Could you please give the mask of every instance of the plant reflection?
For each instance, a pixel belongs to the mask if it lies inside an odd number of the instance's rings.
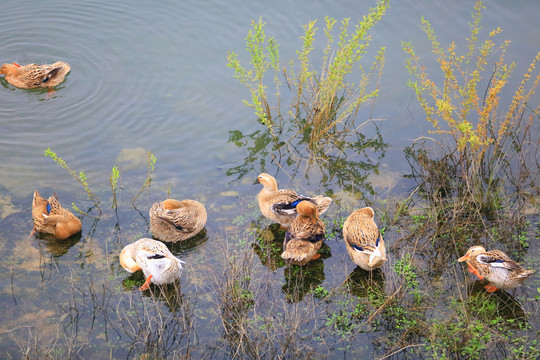
[[[338,134],[330,142],[317,146],[310,145],[310,131],[300,132],[285,141],[279,136],[287,133],[275,135],[268,129],[264,130],[257,130],[249,134],[245,134],[239,130],[230,131],[229,142],[234,144],[239,148],[243,149],[245,155],[242,163],[227,170],[227,175],[233,177],[237,180],[249,173],[256,173],[265,171],[273,165],[278,167],[284,171],[292,178],[299,176],[305,178],[309,184],[310,176],[314,176],[324,189],[331,192],[334,185],[339,189],[355,193],[368,191],[371,195],[376,193],[368,180],[368,174],[378,171],[379,162],[384,156],[388,145],[384,143],[377,125],[373,122],[374,132],[372,136],[359,132],[358,128],[352,131]]]

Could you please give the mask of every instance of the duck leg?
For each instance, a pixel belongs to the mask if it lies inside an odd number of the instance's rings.
[[[140,291],[144,291],[149,289],[149,286],[151,281],[152,275],[149,275],[146,279],[145,283],[139,288]]]
[[[34,226],[31,232],[28,237],[28,239],[30,239],[34,233],[36,229],[36,226]]]
[[[484,288],[485,288],[487,292],[491,293],[500,289],[498,288],[492,284],[491,283],[489,284],[484,286]]]
[[[320,254],[317,254],[313,255],[313,256],[310,260],[310,261],[315,260],[319,258],[320,258],[321,255]]]
[[[477,276],[477,278],[481,280],[485,278],[479,274],[478,270],[469,264],[468,265],[468,271],[476,276]]]

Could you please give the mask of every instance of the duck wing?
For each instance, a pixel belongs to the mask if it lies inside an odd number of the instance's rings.
[[[503,253],[498,251],[496,252],[488,252],[477,256],[476,259],[479,263],[495,268],[502,268],[514,272],[519,273],[523,271],[522,267]]]
[[[273,212],[279,215],[297,215],[296,207],[300,202],[306,200],[311,202],[311,198],[299,195],[293,190],[282,189],[278,191],[278,195],[273,199],[273,203],[271,207]]]

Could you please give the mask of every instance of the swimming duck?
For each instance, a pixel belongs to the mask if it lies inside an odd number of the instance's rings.
[[[0,74],[4,74],[7,82],[16,87],[25,89],[29,89],[43,87],[48,88],[53,87],[63,82],[66,74],[70,71],[70,66],[66,62],[59,61],[50,65],[48,64],[44,65],[30,64],[22,66],[15,63],[11,64],[4,63],[0,68]]]
[[[35,190],[33,195],[32,216],[36,231],[54,235],[58,239],[63,240],[81,231],[82,227],[81,221],[70,212],[62,207],[59,202],[56,195],[49,197],[48,200],[40,196],[39,192]]]
[[[161,202],[155,203],[149,211],[150,221],[150,229],[153,236],[160,240],[168,242],[177,242],[186,240],[194,236],[202,230],[207,221],[207,213],[204,206],[200,202],[193,200],[186,200],[180,201],[172,199],[168,199]]]
[[[386,254],[385,244],[381,234],[374,220],[374,210],[370,207],[366,207],[352,212],[346,220],[343,226],[343,235],[348,253],[352,261],[364,270],[371,271],[382,266],[387,261]]]
[[[519,286],[529,277],[535,272],[531,270],[525,270],[518,264],[509,258],[504,252],[497,250],[486,251],[484,247],[480,246],[474,246],[469,248],[466,254],[458,259],[458,262],[466,261],[468,265],[468,270],[480,279],[485,279],[490,282],[484,288],[489,292],[493,292],[500,289],[512,289]]]
[[[121,266],[130,273],[132,273],[138,270],[142,270],[146,279],[145,283],[140,288],[141,291],[147,290],[150,283],[161,285],[172,283],[180,278],[184,262],[173,255],[164,243],[148,238],[142,238],[131,244],[124,247],[121,252],[119,258]]]
[[[270,175],[262,172],[258,177],[255,183],[259,183],[263,185],[263,189],[259,193],[257,197],[261,213],[267,218],[279,224],[284,228],[288,228],[297,215],[296,206],[302,201],[306,200],[316,204],[318,211],[318,215],[322,215],[328,208],[332,201],[331,197],[323,197],[322,195],[312,198],[298,195],[295,191],[287,189],[279,189],[275,178]]]
[[[322,220],[319,219],[317,206],[312,202],[304,200],[298,203],[296,207],[298,215],[292,222],[285,236],[284,251],[281,255],[282,258],[288,261],[292,264],[299,265],[305,265],[310,261],[319,258],[321,254],[317,254],[323,243],[325,232],[325,226]]]

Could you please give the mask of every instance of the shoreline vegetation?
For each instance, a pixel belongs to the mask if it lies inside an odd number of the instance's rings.
[[[289,265],[280,257],[285,231],[261,217],[254,198],[239,194],[233,217],[221,222],[224,231],[210,238],[204,230],[193,239],[167,246],[181,259],[189,255],[180,283],[162,287],[152,285],[146,292],[135,291],[145,281],[141,273],[126,274],[119,265],[117,255],[127,240],[147,236],[139,229],[146,227],[150,192],[170,193],[170,189],[156,189],[152,181],[158,159],[147,151],[147,169],[142,187],[126,177],[115,163],[106,184],[91,188],[86,172],[74,170],[49,147],[44,153],[82,185],[88,198],[77,198],[76,212],[94,223],[75,238],[62,242],[37,234],[39,263],[33,266],[43,280],[41,286],[56,288],[62,299],[42,299],[52,306],[47,311],[30,304],[36,312],[7,322],[2,328],[4,340],[0,340],[6,358],[49,359],[100,358],[170,359],[313,359],[336,358],[417,359],[536,359],[540,357],[538,310],[540,279],[533,275],[520,290],[488,293],[457,260],[473,244],[501,250],[528,269],[538,269],[539,260],[529,255],[528,250],[540,240],[540,150],[538,85],[540,52],[532,61],[511,99],[503,99],[509,78],[520,70],[506,60],[513,51],[497,27],[482,38],[482,1],[476,1],[471,13],[470,34],[462,50],[453,42],[443,46],[428,18],[420,21],[432,54],[419,54],[411,42],[401,43],[410,87],[432,129],[403,151],[412,171],[405,176],[415,185],[404,194],[376,193],[368,175],[376,173],[388,146],[374,119],[357,120],[360,109],[376,107],[387,48],[371,49],[370,31],[383,17],[391,2],[381,0],[355,25],[351,19],[315,21],[306,24],[295,62],[282,63],[277,40],[266,34],[263,20],[253,21],[246,40],[249,63],[242,64],[243,55],[231,52],[227,59],[236,79],[249,90],[249,99],[243,102],[252,108],[260,128],[251,134],[231,130],[229,141],[247,154],[245,164],[227,170],[227,175],[238,179],[277,167],[292,179],[306,179],[308,172],[319,172],[325,182],[336,184],[353,199],[347,202],[330,189],[326,195],[336,197],[334,208],[321,217],[326,227],[326,239],[320,251],[321,257],[303,266]],[[381,268],[368,273],[351,264],[342,239],[343,223],[353,209],[350,204],[371,206],[386,243],[389,261]],[[41,293],[36,290],[20,288],[26,280],[19,263],[12,269],[10,296],[16,305]],[[87,251],[69,255],[81,265],[65,277],[57,278],[58,260],[80,241]],[[321,70],[315,70],[310,60],[320,35],[325,39]],[[108,226],[106,248],[101,250],[95,237],[102,226]],[[335,255],[343,258],[343,262],[331,267],[324,262]],[[426,57],[434,55],[438,69],[427,66]],[[136,212],[137,225],[122,222]],[[99,253],[99,261],[88,260]],[[31,316],[35,325],[26,325]]]

